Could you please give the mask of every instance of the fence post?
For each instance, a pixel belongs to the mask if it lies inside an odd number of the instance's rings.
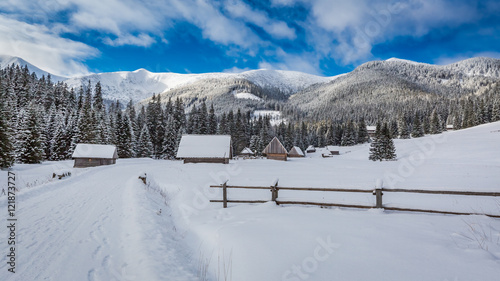
[[[276,202],[276,200],[278,197],[278,187],[277,189],[278,183],[278,179],[277,179],[274,185],[271,186],[272,200],[272,201]]]
[[[379,208],[383,208],[382,199],[383,193],[381,188],[378,188],[374,190],[374,194],[376,197],[376,206],[374,207]]]
[[[222,186],[223,190],[223,208],[227,208],[227,187],[226,187],[227,182],[228,181],[224,182]]]
[[[375,185],[375,189],[372,194],[376,196],[376,203],[375,208],[383,208],[382,199],[383,191],[382,193],[383,187],[383,180],[381,179],[377,179]]]

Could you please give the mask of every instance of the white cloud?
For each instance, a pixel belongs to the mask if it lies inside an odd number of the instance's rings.
[[[334,58],[338,62],[345,65],[358,63],[374,57],[371,52],[374,45],[391,40],[398,36],[409,36],[417,38],[426,35],[435,28],[450,27],[455,27],[465,23],[474,22],[481,15],[475,8],[468,3],[459,3],[443,0],[406,0],[390,3],[380,0],[354,0],[350,1],[332,0],[313,0],[309,2],[311,13],[305,27],[308,31],[308,41],[320,54]]]
[[[270,61],[264,60],[259,63],[259,68],[264,69],[286,70],[290,70],[303,72],[316,75],[321,75],[319,68],[319,60],[317,56],[313,54],[308,53],[302,54],[291,54],[287,53],[283,50],[281,48],[277,48],[273,53],[272,57],[275,58],[275,61]]]
[[[44,26],[30,24],[22,22],[0,15],[0,45],[0,54],[2,54],[20,57],[40,68],[56,75],[65,76],[69,76],[88,73],[88,69],[80,62],[84,59],[97,55],[99,51],[85,44],[60,37],[58,34],[54,33],[48,28]]]
[[[256,11],[246,4],[238,0],[228,0],[225,2],[224,9],[233,17],[237,19],[241,19],[246,22],[254,24],[262,28],[269,34],[281,39],[295,39],[296,37],[295,30],[289,27],[285,22],[281,21],[274,20],[268,17],[264,12],[260,11]]]
[[[113,46],[133,45],[136,46],[147,47],[151,45],[156,42],[156,40],[150,36],[146,34],[140,34],[136,36],[128,34],[127,35],[119,37],[115,39],[107,38],[104,39],[104,43]]]

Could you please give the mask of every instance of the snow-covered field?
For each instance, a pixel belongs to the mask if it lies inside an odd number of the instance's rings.
[[[399,161],[375,162],[367,160],[369,146],[341,147],[339,156],[322,159],[320,150],[303,158],[283,162],[263,159],[245,160],[232,160],[230,164],[183,164],[179,161],[168,161],[145,159],[119,159],[116,165],[73,170],[72,161],[48,162],[38,165],[16,165],[14,171],[17,175],[17,239],[16,274],[7,272],[7,241],[1,239],[0,280],[302,280],[499,280],[500,272],[500,219],[483,216],[462,216],[368,210],[288,206],[277,206],[272,203],[258,204],[230,204],[225,210],[220,203],[210,203],[209,199],[222,199],[221,190],[208,187],[228,180],[231,185],[270,186],[277,178],[281,187],[335,187],[369,189],[381,180],[386,188],[406,188],[485,191],[500,191],[500,122],[459,131],[416,139],[395,141]],[[500,215],[500,198],[468,197],[385,193],[384,205],[401,207],[484,213]],[[279,199],[311,200],[337,203],[374,205],[374,195],[318,192],[280,191]],[[238,190],[228,189],[229,199],[271,199],[269,190]],[[0,201],[5,226],[1,227],[1,237],[7,237],[7,197],[1,196]],[[72,172],[71,178],[52,179],[52,172]],[[145,186],[137,177],[145,173],[148,178]],[[2,172],[0,182],[6,187],[6,173]]]

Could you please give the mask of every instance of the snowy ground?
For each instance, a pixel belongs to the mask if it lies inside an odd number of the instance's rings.
[[[17,165],[14,169],[18,176],[17,211],[17,262],[15,274],[10,273],[6,264],[7,242],[1,239],[0,280],[316,280],[497,280],[500,275],[500,220],[483,216],[459,216],[367,210],[288,206],[277,206],[273,204],[229,204],[229,208],[223,209],[220,203],[209,203],[209,199],[221,199],[221,190],[207,187],[228,180],[231,185],[269,186],[278,178],[280,186],[336,187],[369,189],[374,187],[376,181],[382,179],[385,187],[457,190],[492,191],[500,192],[500,122],[465,130],[445,133],[437,137],[395,141],[399,161],[383,162],[368,161],[368,145],[339,148],[340,156],[322,159],[320,150],[303,158],[282,162],[262,159],[252,160],[233,160],[229,165],[215,164],[183,164],[179,161],[156,161],[148,159],[119,160],[116,165],[95,168],[72,169],[72,161],[49,162],[38,165]],[[496,198],[398,194],[385,193],[384,205],[391,206],[500,214],[500,199]],[[374,205],[374,195],[318,192],[281,191],[278,198],[340,203]],[[269,190],[228,190],[229,199],[270,199]],[[72,171],[72,176],[61,180],[52,179],[52,172]],[[6,196],[1,196],[0,209],[7,210]],[[149,181],[144,185],[137,177],[144,173]],[[1,229],[0,237],[8,237],[6,226]],[[7,183],[6,172],[1,173],[0,182]]]

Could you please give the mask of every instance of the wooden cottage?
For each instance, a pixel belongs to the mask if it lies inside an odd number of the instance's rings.
[[[246,147],[239,153],[239,155],[249,157],[254,156],[254,154],[252,150],[250,148]]]
[[[219,163],[228,164],[230,159],[232,159],[232,149],[231,136],[227,135],[183,135],[180,142],[176,158],[183,159],[185,164],[188,163]]]
[[[340,155],[340,153],[337,146],[327,146],[327,151],[331,152],[330,153],[330,155]]]
[[[295,146],[289,151],[288,156],[291,157],[305,157],[304,153],[303,152],[300,147],[296,146]]]
[[[266,155],[267,159],[272,159],[277,160],[286,161],[287,159],[288,152],[278,139],[277,137],[274,137],[270,143],[265,148],[262,153]]]
[[[117,148],[112,145],[83,144],[77,144],[71,158],[75,160],[74,166],[75,168],[92,167],[104,165],[108,165],[115,164],[118,157],[117,152]]]
[[[316,152],[316,150],[314,146],[313,145],[309,145],[306,150],[307,153],[312,153]]]
[[[367,132],[369,136],[369,137],[373,138],[375,135],[376,130],[376,126],[366,126]]]

